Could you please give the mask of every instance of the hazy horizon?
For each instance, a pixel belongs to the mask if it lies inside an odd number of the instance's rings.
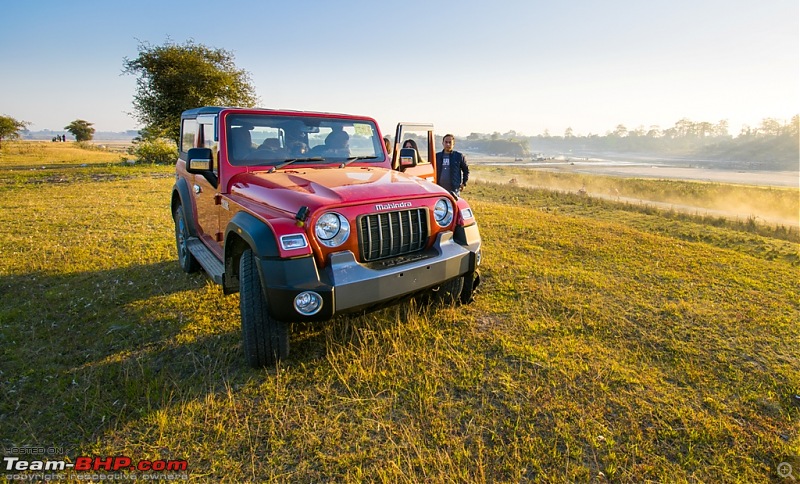
[[[514,132],[516,136],[532,138],[542,136],[559,137],[563,137],[565,133],[554,133],[547,129],[539,133],[524,133],[518,130],[511,129],[504,132],[500,132],[496,130],[484,132],[454,133],[457,138],[465,139],[469,135],[475,133],[486,136],[498,133],[503,137],[510,132]],[[137,136],[139,132],[139,128],[132,128],[117,131],[99,129],[95,126],[96,131],[95,134],[128,134],[133,137]],[[58,129],[45,128],[37,130],[28,128],[26,131],[34,135],[39,134],[43,135],[46,133],[69,133],[66,129],[62,128]],[[575,137],[586,137],[590,134],[593,135],[606,136],[612,133],[615,129],[610,128],[604,131],[593,133],[575,133],[570,136]],[[380,125],[383,135],[393,136],[394,130],[396,123],[389,126]],[[675,123],[658,127],[662,130],[674,127]],[[729,130],[729,135],[735,138],[741,133]],[[783,120],[778,118],[782,125],[788,124],[792,119]],[[631,131],[643,125],[625,127]],[[753,128],[759,128],[760,122],[749,126]],[[437,132],[437,136],[443,136],[445,132]],[[690,120],[696,123],[701,122],[705,120]],[[362,113],[350,113],[353,114],[364,114]],[[648,125],[644,128],[650,128]]]
[[[547,132],[557,137],[570,127],[575,135],[605,134],[621,123],[628,128],[672,127],[679,119],[716,123],[727,119],[731,136],[737,136],[743,124],[756,127],[767,117],[785,123],[800,111],[800,7],[796,1],[706,1],[573,3],[495,2],[488,7],[481,1],[405,2],[398,9],[394,2],[349,0],[318,4],[244,0],[236,5],[236,22],[218,21],[227,16],[209,15],[219,4],[205,0],[167,3],[145,0],[133,6],[79,0],[66,4],[45,0],[7,4],[0,20],[0,62],[6,74],[0,78],[0,114],[31,122],[30,131],[59,130],[77,118],[87,120],[99,131],[122,132],[141,128],[130,115],[137,78],[122,74],[124,58],[136,58],[140,41],[152,44],[195,42],[232,52],[236,66],[249,72],[262,107],[361,114],[374,117],[386,133],[399,121],[433,122],[439,130],[461,135],[515,131],[529,137]]]

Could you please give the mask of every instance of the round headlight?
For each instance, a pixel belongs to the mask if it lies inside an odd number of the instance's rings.
[[[315,233],[319,241],[324,245],[330,247],[335,247],[340,245],[349,237],[350,227],[346,218],[337,213],[330,212],[321,216],[317,221],[315,225]]]
[[[453,218],[453,208],[450,200],[442,198],[437,201],[434,208],[434,214],[437,224],[442,227],[448,226],[452,222]]]

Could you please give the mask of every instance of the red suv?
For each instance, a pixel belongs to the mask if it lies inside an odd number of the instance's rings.
[[[328,320],[336,314],[371,309],[418,294],[427,294],[447,303],[470,302],[477,283],[481,241],[475,217],[468,204],[425,178],[432,178],[433,166],[414,150],[400,150],[389,158],[377,124],[372,118],[338,114],[258,109],[203,107],[183,112],[181,122],[181,145],[171,203],[179,261],[184,272],[203,270],[229,294],[239,292],[244,348],[249,365],[256,367],[270,365],[289,354],[287,323]],[[433,127],[428,130],[428,161],[433,159]]]

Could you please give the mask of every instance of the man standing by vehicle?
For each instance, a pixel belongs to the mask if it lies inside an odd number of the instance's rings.
[[[456,195],[459,196],[461,190],[466,186],[469,175],[469,170],[466,158],[461,152],[454,151],[455,139],[452,134],[446,134],[443,139],[443,151],[436,154],[436,162],[437,184]]]

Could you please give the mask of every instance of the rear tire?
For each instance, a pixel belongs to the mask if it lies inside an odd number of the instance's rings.
[[[263,292],[258,268],[251,249],[247,249],[242,254],[240,261],[240,308],[243,338],[243,346],[246,359],[250,366],[256,368],[275,365],[280,360],[289,356],[289,344],[287,324],[276,320],[269,315],[268,302]]]
[[[181,205],[177,205],[173,217],[175,224],[175,229],[176,245],[178,256],[178,260],[181,267],[184,272],[189,273],[197,272],[200,268],[200,264],[190,252],[188,246],[188,240],[190,236],[184,215],[184,213]]]

